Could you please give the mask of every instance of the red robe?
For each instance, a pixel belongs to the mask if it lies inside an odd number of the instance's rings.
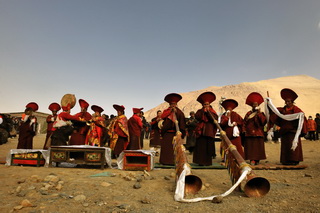
[[[128,145],[127,150],[137,150],[142,149],[140,142],[141,132],[143,125],[141,117],[140,117],[136,114],[134,114],[128,121],[128,130],[129,132],[130,142]]]
[[[24,122],[22,122],[19,128],[19,135],[17,149],[33,149],[33,137],[35,136],[36,132],[36,122],[31,124],[31,120],[30,117]],[[36,119],[33,115],[32,118]]]
[[[157,121],[157,117],[156,117],[152,119],[150,124],[151,126],[150,143],[150,147],[160,147],[161,145],[161,136],[162,138],[159,127],[158,126],[159,118]]]
[[[53,125],[56,119],[57,119],[57,115],[53,116],[54,115],[49,115],[49,117],[48,115],[46,119],[47,125],[47,130],[45,142],[43,149],[45,149],[45,150],[49,148],[51,143],[51,139],[50,138],[53,133],[55,129],[54,130]]]
[[[173,113],[169,107],[168,109],[164,110],[162,116],[160,117],[164,120],[163,122],[163,126],[161,129],[161,133],[163,137],[161,143],[161,147],[160,158],[159,160],[161,164],[170,165],[174,165],[174,156],[173,143],[173,138],[176,134],[176,128],[173,117]],[[180,109],[176,108],[176,115],[178,122],[179,129],[182,134],[182,138],[184,138],[185,134],[185,127],[186,127],[184,114]]]
[[[101,142],[103,136],[105,124],[105,120],[104,118],[100,116],[95,118],[94,122],[91,123],[90,126],[89,130],[86,137],[85,144],[87,145],[96,146],[100,147],[102,145]]]
[[[254,115],[252,111],[250,111],[245,115],[244,122],[244,127],[243,131],[245,132],[245,140],[244,144],[245,160],[261,160],[266,159],[265,149],[264,138],[264,126],[266,125],[267,121],[265,116],[264,113],[254,113]]]
[[[129,141],[129,135],[127,122],[128,122],[126,117],[125,115],[121,115],[114,118],[111,122],[108,134],[109,134],[110,138],[110,147],[113,151],[116,156],[120,155],[121,152],[127,148]]]
[[[243,120],[241,116],[235,112],[233,111],[232,111],[229,119],[226,115],[225,117],[228,119],[222,119],[221,121],[221,125],[222,129],[226,132],[227,137],[228,137],[232,144],[236,146],[237,150],[242,157],[244,158],[244,152],[242,146],[241,138],[240,136],[236,137],[233,136],[233,130],[234,126],[229,126],[228,124],[228,120],[231,119],[231,123],[236,122],[240,132],[240,134],[242,129],[243,124]]]
[[[82,112],[75,114],[74,116],[78,118],[78,120],[82,120],[79,122],[74,123],[74,129],[73,133],[72,133],[69,141],[69,145],[85,145],[86,139],[87,134],[89,130],[89,126],[86,123],[86,121],[90,121],[92,118],[92,116],[87,112],[84,113]]]
[[[293,140],[298,127],[298,124],[299,120],[297,119],[292,121],[288,121],[283,119],[279,117],[270,110],[271,114],[270,115],[270,124],[274,123],[281,128],[280,129],[279,133],[281,138],[281,149],[280,162],[283,164],[298,163],[299,161],[303,161],[303,157],[301,141],[300,137],[296,148],[295,151],[291,150]],[[288,114],[292,114],[300,112],[302,112],[302,110],[296,106],[294,106],[290,109],[286,108],[287,107],[282,107],[278,108],[279,112],[284,115]],[[306,126],[306,119],[304,119],[304,123],[303,125],[302,132],[304,135],[307,131]]]
[[[212,165],[212,158],[215,154],[215,145],[214,140],[217,130],[217,128],[212,117],[212,116],[216,119],[218,119],[217,113],[211,108],[210,112],[211,114],[203,109],[200,109],[196,112],[195,117],[199,122],[197,126],[195,131],[197,136],[196,143],[193,154],[193,162],[198,164],[201,165],[206,165],[204,166]]]
[[[68,122],[72,120],[74,121],[78,121],[79,119],[78,117],[70,115],[70,113],[68,112],[61,112],[57,117],[57,118],[53,125],[54,127],[54,131],[51,137],[51,145],[56,146],[61,146],[67,145],[67,143],[69,140],[69,136],[72,134],[73,128],[72,126],[67,124],[66,122]]]

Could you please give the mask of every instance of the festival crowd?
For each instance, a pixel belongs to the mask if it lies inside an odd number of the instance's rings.
[[[186,142],[184,145],[186,150],[193,155],[193,163],[203,166],[212,166],[212,161],[216,156],[215,144],[217,132],[227,136],[240,155],[252,165],[258,165],[260,161],[266,159],[265,144],[267,138],[281,143],[280,162],[284,165],[296,165],[303,160],[301,137],[311,140],[319,140],[320,124],[320,116],[318,112],[314,120],[310,115],[307,120],[304,113],[294,102],[299,97],[293,90],[286,88],[279,93],[284,101],[284,107],[275,107],[270,98],[264,99],[258,92],[252,92],[247,96],[245,104],[252,107],[243,117],[236,112],[238,102],[233,99],[225,99],[220,103],[225,111],[218,113],[210,104],[216,100],[216,95],[211,92],[205,92],[199,95],[197,101],[203,106],[195,112],[190,112],[190,117],[186,118],[183,112],[179,109],[178,103],[183,97],[176,93],[171,93],[165,96],[164,100],[168,103],[168,108],[162,111],[158,110],[154,118],[148,123],[145,118],[141,108],[132,108],[132,116],[128,119],[125,114],[125,106],[116,104],[112,105],[118,115],[103,115],[104,108],[96,105],[92,105],[93,114],[88,113],[89,103],[82,99],[78,99],[81,111],[71,116],[70,112],[75,103],[51,103],[48,107],[53,113],[47,117],[47,132],[43,149],[47,149],[52,146],[87,145],[101,147],[109,147],[112,151],[112,157],[117,158],[123,150],[140,150],[144,149],[143,138],[150,139],[150,148],[160,153],[159,163],[165,165],[174,165],[174,150],[173,141],[178,132]],[[32,114],[39,109],[37,102],[29,102],[26,107],[18,128],[19,134],[17,149],[32,149],[37,126],[37,118]],[[0,114],[0,129],[5,129],[5,115]],[[265,103],[265,112],[261,111],[260,107],[261,103]],[[3,131],[0,131],[0,137],[3,137]],[[220,146],[220,155],[224,152]]]

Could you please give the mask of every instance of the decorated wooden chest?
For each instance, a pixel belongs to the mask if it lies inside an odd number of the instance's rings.
[[[149,171],[153,169],[154,167],[153,158],[153,154],[149,153],[139,150],[126,150],[124,151],[123,164],[123,170],[144,170]]]
[[[15,153],[11,155],[11,165],[31,165],[42,166],[45,164],[45,160],[43,157],[42,153],[40,151],[38,152],[20,153]]]

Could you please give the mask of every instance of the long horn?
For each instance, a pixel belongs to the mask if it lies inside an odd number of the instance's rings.
[[[182,135],[180,131],[177,118],[175,112],[173,115],[176,128],[176,135],[173,140],[173,146],[175,159],[176,173],[176,181],[178,181],[182,173],[186,176],[184,181],[185,185],[184,190],[186,194],[196,194],[202,187],[202,180],[198,177],[194,175],[192,175],[191,170],[191,168],[188,162],[187,157],[185,153],[185,148],[183,144],[182,145],[181,135]],[[183,173],[184,170],[185,173]]]
[[[246,179],[246,183],[244,187],[244,193],[249,197],[261,197],[265,195],[269,192],[270,188],[270,184],[268,180],[262,177],[257,177],[252,170],[239,153],[236,148],[231,142],[227,136],[225,131],[223,131],[217,120],[213,116],[210,111],[208,111],[215,124],[219,130],[222,141],[222,147],[224,148],[226,157],[226,163],[232,183],[235,183],[239,178],[243,171],[250,168],[250,172],[247,175]],[[240,187],[239,185],[239,189],[241,189]]]

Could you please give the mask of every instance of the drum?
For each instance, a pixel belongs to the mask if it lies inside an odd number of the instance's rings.
[[[69,103],[70,105],[70,109],[71,109],[75,106],[76,102],[76,98],[74,94],[66,94],[62,97],[61,102],[61,106],[63,107],[68,106]]]

